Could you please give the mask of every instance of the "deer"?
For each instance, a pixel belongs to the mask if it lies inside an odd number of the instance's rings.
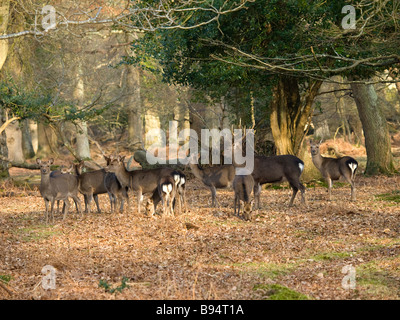
[[[257,209],[261,209],[260,203],[261,185],[268,183],[277,183],[287,181],[291,187],[293,191],[289,204],[289,207],[293,206],[294,200],[299,190],[301,191],[302,203],[306,204],[305,195],[305,187],[300,181],[300,177],[304,169],[304,162],[296,156],[290,155],[265,156],[257,155],[254,158],[254,169],[252,174],[254,181],[254,190],[255,206]]]
[[[127,200],[128,209],[129,211],[130,203],[129,205],[128,187],[123,187],[116,177],[115,173],[110,172],[106,172],[104,179],[104,184],[106,189],[109,196],[110,202],[111,212],[115,212],[116,210],[117,203],[120,203],[120,212],[123,212],[124,201]],[[107,166],[110,164],[112,157],[103,155],[106,161]]]
[[[66,167],[63,165],[62,164],[58,170],[51,171],[50,176],[51,177],[53,177],[64,174],[74,174],[75,172],[75,168],[74,164],[70,164],[72,165],[68,167]],[[58,214],[59,212],[59,208],[60,200],[57,200],[57,209],[56,213]],[[76,207],[77,212],[78,211],[78,207],[76,202],[74,202]],[[63,213],[65,209],[65,204],[64,202],[63,209]]]
[[[173,168],[165,167],[153,169],[145,169],[129,171],[125,168],[124,162],[125,156],[117,156],[116,158],[112,158],[108,166],[105,168],[106,172],[111,172],[115,173],[116,177],[123,187],[128,187],[132,189],[136,194],[137,198],[138,213],[140,214],[141,210],[141,203],[143,199],[143,195],[149,193],[154,193],[158,186],[159,177],[169,173],[171,173],[175,170]]]
[[[157,189],[157,190],[161,199],[162,204],[163,208],[163,215],[166,215],[168,213],[172,216],[174,213],[173,206],[173,202],[174,202],[177,189],[177,186],[176,181],[172,175],[168,174],[167,174],[159,178]]]
[[[186,195],[186,176],[183,172],[179,170],[174,170],[176,171],[172,172],[172,177],[173,175],[176,185],[177,191],[177,195],[179,211],[182,213],[182,211],[186,212],[187,210]]]
[[[75,164],[76,175],[78,176],[78,182],[79,180],[78,188],[79,192],[84,195],[85,208],[85,212],[91,213],[91,202],[93,198],[95,202],[97,207],[97,212],[101,214],[98,198],[98,194],[103,194],[108,192],[105,186],[104,180],[106,173],[105,169],[95,170],[96,171],[83,172],[84,162],[85,161],[81,161],[77,164]]]
[[[235,177],[235,168],[233,164],[228,164],[216,166],[212,167],[202,168],[198,165],[196,157],[198,158],[199,154],[192,154],[189,159],[189,165],[193,174],[198,179],[210,190],[212,199],[212,207],[216,207],[217,203],[216,194],[216,189],[223,188],[230,188]]]
[[[81,203],[78,197],[78,180],[77,176],[70,174],[54,174],[52,178],[50,167],[54,162],[55,159],[51,158],[47,161],[43,161],[37,157],[36,162],[39,166],[41,174],[41,181],[39,189],[45,203],[45,214],[46,224],[48,223],[49,203],[51,204],[50,213],[54,223],[54,217],[53,213],[55,200],[63,200],[65,205],[63,219],[64,221],[67,213],[68,213],[69,205],[68,197],[71,197],[77,204],[79,213],[81,213]]]
[[[186,185],[186,175],[181,171],[176,169],[170,174],[174,179],[176,187],[176,193],[174,201],[172,202],[174,211],[175,213],[175,202],[178,202],[178,210],[181,214],[183,210],[185,213],[187,210],[186,197],[185,193]],[[147,215],[154,215],[158,204],[161,200],[160,194],[157,188],[151,197],[146,201],[145,210]]]
[[[331,202],[331,192],[333,181],[338,180],[342,177],[350,184],[351,188],[351,201],[356,201],[355,186],[355,177],[356,171],[358,167],[358,162],[353,158],[349,156],[346,156],[338,158],[323,157],[320,153],[320,147],[322,140],[318,142],[314,142],[313,140],[309,140],[310,150],[312,158],[312,161],[315,166],[320,172],[328,184],[328,198]]]
[[[252,207],[254,200],[250,200],[254,187],[254,180],[252,175],[236,175],[233,181],[234,197],[234,215],[240,217],[240,213],[241,205],[243,208],[243,213],[242,217],[246,220],[251,220],[252,212]],[[235,211],[238,206],[238,212]]]

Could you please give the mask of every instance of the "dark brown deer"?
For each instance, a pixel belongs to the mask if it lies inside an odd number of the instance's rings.
[[[347,156],[336,158],[323,157],[320,153],[320,145],[322,141],[318,142],[314,142],[311,140],[309,141],[312,158],[313,163],[321,173],[324,178],[328,184],[328,196],[331,201],[331,195],[332,181],[339,180],[342,176],[351,186],[351,200],[354,201],[356,200],[355,187],[355,177],[356,171],[358,167],[358,162],[354,158]]]
[[[57,174],[52,177],[50,175],[51,172],[50,167],[54,162],[52,158],[47,161],[43,161],[40,159],[35,159],[40,168],[41,176],[40,192],[44,200],[45,204],[45,211],[46,223],[48,223],[48,216],[49,210],[48,205],[51,204],[50,213],[52,217],[52,221],[54,221],[54,217],[53,213],[54,207],[54,203],[56,200],[60,200],[64,201],[65,206],[63,219],[65,219],[67,212],[68,214],[69,204],[68,198],[71,197],[77,204],[78,208],[78,212],[81,213],[81,203],[78,197],[78,180],[77,176],[70,174]]]
[[[291,155],[279,155],[277,156],[272,156],[268,157],[264,156],[255,156],[254,161],[254,169],[252,174],[255,183],[254,187],[255,207],[260,210],[260,201],[261,185],[268,183],[276,183],[288,181],[293,191],[289,204],[289,206],[292,206],[297,193],[299,190],[301,191],[302,203],[306,203],[305,196],[305,188],[300,181],[300,177],[304,169],[304,162],[295,156]]]
[[[126,199],[128,208],[128,212],[130,207],[128,191],[130,189],[127,187],[123,187],[116,177],[115,173],[110,172],[106,172],[104,179],[104,183],[108,193],[110,201],[111,212],[115,212],[119,202],[120,206],[119,211],[123,212],[124,203]],[[107,167],[111,163],[112,156],[107,156],[104,155],[106,162]]]
[[[111,172],[115,173],[116,177],[123,187],[129,187],[136,193],[137,199],[138,213],[142,212],[141,211],[141,203],[143,199],[143,195],[149,193],[154,193],[158,186],[158,182],[160,177],[164,175],[172,173],[175,169],[166,167],[162,168],[139,170],[128,171],[125,166],[124,163],[125,156],[118,156],[115,158],[111,159],[110,164],[105,168],[107,172]]]
[[[158,187],[157,187],[159,195],[160,196],[163,208],[163,215],[170,214],[171,216],[174,214],[173,207],[173,202],[174,202],[177,189],[177,185],[175,180],[173,176],[169,174],[168,174],[161,177],[160,178],[158,182]]]
[[[243,213],[242,217],[246,220],[251,220],[252,216],[252,206],[254,201],[251,198],[251,194],[254,188],[254,180],[252,175],[236,175],[233,181],[233,187],[235,195],[234,200],[234,215],[240,216],[240,210],[242,205],[243,209]],[[238,212],[235,211],[238,206]]]
[[[234,165],[230,164],[215,166],[213,167],[201,168],[198,164],[196,160],[198,159],[198,154],[192,154],[189,159],[189,165],[193,174],[197,178],[211,191],[212,201],[212,207],[217,206],[216,191],[217,188],[230,188],[235,177],[235,169]]]
[[[178,170],[174,170],[171,175],[174,179],[176,187],[176,192],[175,199],[173,202],[173,209],[175,213],[175,203],[178,202],[178,213],[187,212],[187,207],[185,191],[186,187],[186,175],[182,171]],[[145,207],[146,213],[148,215],[153,215],[155,212],[158,204],[161,200],[160,194],[157,188],[151,197],[147,200]]]
[[[105,169],[95,170],[96,171],[83,172],[84,161],[80,161],[79,164],[75,164],[76,172],[79,180],[78,191],[84,195],[85,207],[85,212],[91,213],[91,202],[93,198],[95,202],[97,207],[98,214],[102,212],[101,211],[98,199],[98,194],[103,194],[108,192],[105,186],[104,180],[106,173]]]
[[[75,172],[75,166],[74,164],[70,165],[72,166],[66,167],[63,165],[61,165],[59,169],[51,172],[49,177],[53,177],[64,174],[74,174]],[[59,212],[59,208],[60,200],[57,200],[57,209],[56,213],[58,214]],[[78,207],[76,202],[74,201],[76,208],[77,212],[78,211]],[[65,204],[64,202],[63,209],[63,213],[65,209]]]

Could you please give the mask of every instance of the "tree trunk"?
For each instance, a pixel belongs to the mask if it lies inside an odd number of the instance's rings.
[[[9,160],[19,163],[23,163],[25,160],[23,153],[22,146],[22,133],[18,122],[14,121],[14,122],[7,126],[6,131],[7,140],[8,156]]]
[[[81,160],[86,159],[91,159],[89,141],[88,136],[87,125],[86,121],[80,120],[76,122],[76,151],[77,155]],[[82,69],[78,61],[78,69],[76,73],[77,81],[75,89],[73,94],[76,101],[78,107],[82,108],[84,104],[84,99],[85,97],[83,76]]]
[[[0,157],[1,155],[0,162],[0,179],[9,177],[8,164],[8,162],[2,159],[8,159],[8,151],[7,144],[6,139],[7,141],[5,130],[4,131],[0,133]],[[5,122],[4,119],[4,111],[1,107],[0,110],[0,126]]]
[[[272,132],[277,152],[279,155],[288,154],[299,156],[302,152],[306,126],[312,113],[312,107],[314,99],[322,83],[321,81],[312,81],[303,96],[301,98],[298,82],[296,78],[281,76],[277,85],[273,91],[273,99],[271,105],[271,115],[270,119]]]
[[[377,102],[377,95],[373,85],[368,85],[352,83],[351,87],[358,111],[363,128],[365,139],[365,144],[367,155],[367,164],[365,172],[366,175],[385,174],[391,174],[395,172],[391,150],[391,146],[389,132],[387,122],[381,108]]]
[[[21,121],[20,128],[21,126],[22,138],[22,148],[24,156],[26,159],[30,159],[34,157],[35,156],[35,152],[33,147],[32,140],[31,132],[30,130],[29,119],[24,119],[26,120]]]
[[[126,98],[124,102],[127,109],[128,121],[128,132],[129,148],[131,151],[135,151],[144,147],[143,140],[143,131],[142,106],[141,96],[140,77],[140,68],[136,66],[125,64],[125,90]],[[137,33],[131,33],[125,32],[124,36],[126,43],[131,43],[138,39]],[[135,54],[129,47],[126,47],[126,55],[131,56]]]
[[[45,124],[39,121],[38,126],[38,147],[37,156],[40,157],[46,157],[52,154],[53,154],[56,149],[57,142],[57,138],[54,133],[54,132],[50,127]]]
[[[9,16],[9,11],[10,1],[2,0],[0,3],[0,34],[5,33],[7,29]],[[0,40],[0,71],[7,57],[8,49],[8,40]],[[0,133],[0,155],[7,160],[8,156],[8,152],[6,140],[6,135],[5,131]],[[0,178],[9,177],[8,167],[8,163],[6,161],[0,160]],[[0,107],[0,128],[4,122],[3,120],[4,112],[3,108]]]
[[[142,125],[141,111],[142,109],[141,103],[140,86],[140,73],[138,68],[130,65],[126,65],[126,90],[127,96],[126,101],[126,105],[128,113],[128,127],[129,147],[131,151],[143,148]]]
[[[9,13],[10,1],[5,0],[1,0],[0,3],[0,34],[2,34],[6,32],[8,24],[9,17]],[[0,40],[0,71],[7,57],[8,51],[8,40],[6,39],[4,40]]]

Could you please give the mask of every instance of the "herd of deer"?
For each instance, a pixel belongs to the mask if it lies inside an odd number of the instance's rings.
[[[37,159],[41,173],[40,191],[45,203],[45,215],[47,224],[49,212],[54,222],[54,204],[57,199],[57,212],[59,208],[59,200],[64,202],[63,211],[65,220],[69,207],[68,198],[73,198],[77,211],[82,212],[80,200],[78,196],[78,192],[84,195],[85,211],[91,213],[91,201],[95,200],[98,212],[101,212],[98,201],[98,195],[108,193],[112,212],[116,211],[118,203],[122,213],[125,200],[129,206],[128,190],[136,192],[138,212],[141,213],[141,205],[144,193],[151,195],[145,206],[146,214],[153,215],[159,202],[162,202],[163,214],[174,215],[175,201],[179,212],[187,210],[185,193],[186,177],[182,171],[167,167],[160,168],[128,171],[124,163],[125,156],[104,156],[108,166],[99,170],[83,172],[84,163],[74,164],[69,169],[51,171],[50,167],[55,160],[44,161]],[[293,190],[289,205],[292,206],[297,193],[300,189],[302,203],[306,203],[304,186],[300,181],[300,177],[304,169],[304,161],[292,155],[267,156],[254,156],[254,169],[252,175],[235,175],[235,165],[231,164],[202,168],[194,161],[197,155],[192,155],[189,164],[192,172],[211,192],[212,207],[217,206],[216,189],[233,187],[234,193],[234,215],[250,221],[251,219],[253,201],[256,208],[260,209],[260,201],[261,185],[268,183],[275,183],[287,181]],[[358,164],[356,160],[347,156],[339,158],[329,158],[321,156],[319,148],[321,142],[317,143],[310,140],[310,147],[313,163],[319,170],[328,183],[329,201],[331,197],[332,182],[342,177],[351,184],[351,200],[355,200],[354,178]],[[254,195],[254,200],[250,200],[252,191]],[[243,213],[239,214],[242,206]],[[49,202],[51,206],[49,211]]]

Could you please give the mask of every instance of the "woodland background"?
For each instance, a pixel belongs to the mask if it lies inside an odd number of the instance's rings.
[[[238,299],[280,298],[349,299],[399,299],[399,261],[399,174],[400,142],[399,1],[244,1],[62,1],[0,0],[0,162],[1,188],[0,231],[1,235],[0,276],[4,298],[64,299],[68,298],[131,299]],[[72,213],[67,222],[50,226],[43,223],[44,205],[37,188],[41,178],[34,159],[54,157],[57,166],[84,160],[89,170],[105,166],[104,154],[138,155],[131,165],[139,167],[142,160],[139,150],[145,150],[155,141],[145,141],[146,133],[156,128],[166,131],[171,120],[177,121],[179,129],[254,128],[257,154],[291,154],[299,156],[307,164],[303,178],[311,205],[288,210],[285,206],[289,191],[286,185],[267,187],[262,199],[264,207],[253,222],[238,221],[229,216],[233,203],[232,191],[221,191],[222,208],[209,209],[209,193],[185,170],[189,178],[190,212],[172,221],[164,218],[152,220],[129,213],[118,216],[92,214],[83,218]],[[338,182],[336,200],[326,204],[325,184],[312,163],[306,142],[310,139],[323,139],[322,153],[332,156],[350,155],[359,161],[357,203],[347,201],[348,185]],[[55,265],[59,272],[60,288],[50,292],[40,288],[41,268],[46,264]],[[341,267],[348,264],[357,265],[357,291],[340,289]],[[41,26],[43,5],[52,5],[56,10],[57,28],[46,31]],[[347,3],[355,7],[356,29],[344,29],[342,9]],[[126,278],[128,286],[116,294],[108,292],[100,283],[120,284]],[[101,203],[108,210],[105,196]],[[154,258],[146,254],[153,249]]]

